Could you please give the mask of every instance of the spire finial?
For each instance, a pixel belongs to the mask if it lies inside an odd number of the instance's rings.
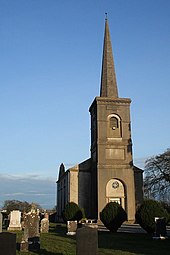
[[[105,20],[107,20],[107,12],[105,12]]]

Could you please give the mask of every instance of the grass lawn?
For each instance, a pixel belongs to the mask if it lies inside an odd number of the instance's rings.
[[[141,255],[141,254],[150,255],[170,255],[170,239],[164,240],[153,240],[149,235],[145,234],[139,234],[117,233],[103,232],[99,232],[98,237],[99,244],[98,255],[109,255],[113,254],[122,255],[132,255],[136,254]],[[38,254],[49,255],[76,255],[76,243],[75,236],[66,236],[66,230],[65,226],[55,225],[57,224],[51,224],[50,228],[50,232],[47,234],[41,234],[41,247],[40,251],[34,252],[23,252],[17,251],[16,255],[34,255]],[[21,232],[17,232],[17,242],[20,242],[21,238]]]

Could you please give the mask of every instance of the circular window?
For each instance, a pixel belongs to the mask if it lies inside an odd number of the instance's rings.
[[[114,188],[115,189],[119,187],[119,185],[118,181],[114,181],[112,184],[112,188]]]

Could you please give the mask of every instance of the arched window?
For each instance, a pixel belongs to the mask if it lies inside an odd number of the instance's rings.
[[[108,118],[108,138],[118,138],[122,137],[121,122],[121,120],[119,116],[118,115],[112,114],[113,115],[109,115]]]
[[[110,120],[110,127],[112,130],[116,130],[119,126],[118,119],[115,117],[111,117]]]
[[[111,202],[115,202],[119,203],[125,210],[126,203],[125,202],[125,196],[126,198],[125,192],[125,188],[123,182],[117,179],[113,179],[115,178],[109,180],[106,186],[106,203]]]

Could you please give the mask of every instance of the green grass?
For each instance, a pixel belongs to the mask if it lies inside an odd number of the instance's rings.
[[[98,255],[132,255],[136,254],[141,255],[170,255],[170,239],[164,240],[153,240],[150,235],[144,234],[139,234],[117,233],[103,232],[99,232],[98,237],[99,247],[98,251]],[[76,255],[76,241],[75,236],[66,236],[66,229],[64,225],[62,226],[54,224],[51,224],[50,228],[50,232],[46,234],[41,234],[41,249],[36,252],[23,252],[17,251],[16,255],[35,255],[39,254],[48,255]],[[17,242],[20,243],[22,233],[17,231]]]

